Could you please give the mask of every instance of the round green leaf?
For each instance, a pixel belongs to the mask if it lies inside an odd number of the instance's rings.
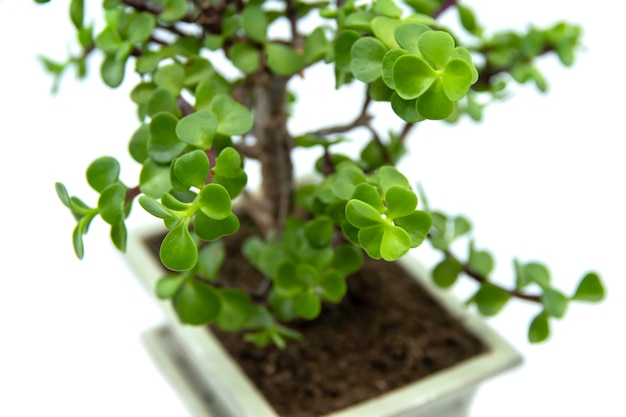
[[[118,181],[120,170],[120,164],[115,158],[108,156],[104,156],[93,161],[88,167],[86,173],[87,180],[90,186],[97,192],[102,192],[105,188]]]
[[[543,293],[541,299],[547,313],[551,316],[557,318],[561,318],[564,316],[567,309],[569,300],[566,296],[559,291],[553,288],[548,287],[543,289]]]
[[[196,213],[193,226],[194,231],[199,238],[205,241],[214,241],[222,237],[230,235],[236,232],[239,230],[240,224],[239,220],[235,214],[231,213],[225,218],[221,220],[216,220],[209,217],[201,211]]]
[[[411,239],[408,233],[404,229],[389,224],[384,231],[380,247],[380,252],[383,259],[387,261],[395,261],[404,255],[411,248]]]
[[[191,114],[184,117],[178,121],[175,130],[176,134],[180,140],[190,145],[206,150],[211,148],[218,124],[217,116],[210,111],[202,110]]]
[[[334,270],[329,270],[321,276],[319,285],[322,290],[322,297],[327,301],[334,303],[338,303],[345,295],[347,291],[347,286],[344,277],[338,272]]]
[[[351,71],[358,80],[368,83],[372,82],[382,76],[382,62],[387,50],[383,43],[377,39],[372,37],[362,37],[355,42],[352,46],[351,51],[352,60],[351,61]]]
[[[455,47],[455,41],[449,33],[442,31],[426,31],[418,38],[418,46],[421,53],[435,68],[441,68],[447,60]]]
[[[163,8],[159,16],[160,19],[169,22],[175,22],[181,19],[187,12],[187,6],[188,8],[187,0],[162,0]]]
[[[391,106],[394,112],[401,118],[407,122],[412,123],[417,123],[426,119],[417,111],[417,99],[405,100],[398,95],[395,91],[391,98]]]
[[[380,213],[374,208],[368,204],[359,200],[353,199],[347,202],[345,212],[347,220],[354,226],[358,228],[365,228],[375,226],[384,223]]]
[[[169,167],[158,164],[149,158],[143,163],[140,175],[140,191],[144,194],[157,199],[161,197],[164,193],[169,191],[172,187]]]
[[[400,49],[391,49],[385,53],[382,62],[382,78],[385,84],[391,89],[395,89],[395,85],[393,79],[393,66],[395,62],[400,56],[405,55],[407,51]]]
[[[111,184],[102,191],[98,200],[98,209],[101,216],[104,221],[112,225],[121,220],[124,216],[124,208],[126,192],[125,188],[120,184]]]
[[[550,334],[549,318],[548,313],[542,312],[533,319],[530,324],[528,332],[528,338],[529,342],[534,343],[539,343],[547,340]]]
[[[378,183],[384,194],[392,187],[401,187],[405,188],[410,189],[410,184],[406,177],[396,168],[392,166],[387,165],[380,167],[375,176]]]
[[[156,294],[159,299],[163,300],[172,298],[174,296],[184,283],[184,276],[180,274],[175,275],[167,275],[159,279],[156,284],[155,291]]]
[[[246,4],[245,9],[240,13],[241,24],[247,37],[254,41],[261,43],[265,43],[267,38],[268,20],[264,11],[260,6],[253,4]]]
[[[304,63],[302,57],[293,49],[289,46],[277,43],[269,43],[264,47],[267,54],[267,65],[271,70],[277,74],[287,76],[295,74],[302,68]]]
[[[306,290],[307,286],[298,277],[296,273],[296,265],[290,261],[285,261],[278,268],[276,276],[274,280],[274,286],[276,291],[279,296],[287,298],[292,298]]]
[[[399,46],[394,36],[394,32],[397,27],[403,23],[398,19],[392,18],[385,16],[378,16],[371,20],[371,27],[374,34],[379,40],[383,42],[388,49],[398,48]]]
[[[412,23],[403,23],[394,30],[394,36],[400,47],[414,54],[420,54],[418,42],[421,35],[426,32],[431,31],[429,27],[422,24]]]
[[[437,78],[432,84],[429,89],[420,96],[417,101],[417,109],[420,114],[426,118],[432,120],[440,120],[444,119],[450,115],[454,109],[454,103],[446,96],[441,79]]]
[[[428,235],[429,232],[432,225],[432,219],[429,213],[421,210],[415,210],[414,212],[406,216],[394,219],[394,224],[403,229],[408,233],[411,239],[411,247],[414,248],[422,244]]]
[[[448,98],[453,101],[458,101],[467,94],[472,82],[472,71],[470,65],[465,61],[456,57],[445,64],[442,75],[444,91]]]
[[[181,287],[172,300],[174,309],[182,323],[194,325],[208,324],[217,318],[221,310],[221,301],[215,290],[211,286],[189,279]]]
[[[253,45],[245,43],[237,43],[231,47],[229,52],[229,56],[234,66],[236,67],[246,74],[252,73],[258,70],[261,62],[261,54],[258,48]]]
[[[523,266],[524,281],[528,283],[532,282],[537,284],[542,287],[547,288],[550,286],[551,278],[550,273],[547,267],[541,263],[535,262],[530,262]]]
[[[196,244],[188,230],[186,222],[181,222],[166,235],[162,242],[160,249],[160,258],[164,266],[173,271],[186,271],[190,270],[196,265],[198,258],[198,249]]]
[[[133,134],[129,142],[128,150],[131,156],[135,161],[141,164],[146,160],[149,156],[147,148],[150,135],[150,130],[148,124],[142,124]]]
[[[152,14],[145,12],[140,12],[130,16],[130,21],[127,28],[128,37],[127,38],[130,43],[143,43],[150,39],[152,33],[156,26],[156,19]]]
[[[572,299],[579,301],[596,302],[601,301],[605,296],[605,289],[598,274],[591,272],[583,277],[578,286]]]
[[[241,135],[246,133],[252,128],[253,120],[252,114],[248,108],[238,103],[231,97],[225,94],[217,94],[212,99],[209,106],[209,110],[217,116],[218,121],[217,132],[226,136],[235,135]]]
[[[295,309],[297,314],[302,317],[306,319],[311,320],[315,318],[320,314],[321,310],[321,302],[317,295],[311,292],[305,292],[297,296],[295,300]]]
[[[215,321],[217,326],[224,331],[236,331],[244,328],[251,318],[255,311],[255,306],[253,305],[249,295],[235,288],[225,288],[219,290],[220,303],[221,307],[220,312]]]
[[[226,218],[231,214],[232,202],[229,194],[225,188],[221,185],[212,183],[205,186],[201,191],[199,195],[198,202],[200,210],[209,217],[215,220],[222,220]]]
[[[406,100],[411,100],[416,98],[425,93],[437,78],[437,74],[429,64],[422,58],[416,55],[406,54],[397,58],[392,70],[393,83],[399,96]]]
[[[164,88],[174,97],[178,96],[184,84],[185,76],[185,70],[180,64],[175,63],[169,64],[159,67],[154,75],[153,79],[156,85],[160,88]]]
[[[463,269],[461,264],[457,260],[452,258],[447,257],[436,265],[432,273],[432,278],[435,284],[442,288],[448,288],[452,286],[457,280],[459,276]]]
[[[403,187],[393,186],[388,189],[385,194],[385,200],[389,217],[394,219],[406,216],[414,212],[417,206],[417,197],[414,192]]]
[[[375,209],[380,213],[384,213],[385,209],[382,199],[380,195],[374,186],[368,183],[360,183],[354,190],[351,197],[353,199],[359,200],[371,206]]]
[[[178,179],[187,186],[193,186],[199,189],[201,189],[204,185],[209,172],[209,161],[205,152],[201,150],[196,150],[179,156],[174,162],[173,167],[174,173]]]
[[[309,65],[325,57],[328,53],[330,49],[330,44],[326,37],[325,31],[323,27],[318,27],[305,38],[304,54],[303,57],[305,64]]]
[[[506,304],[510,298],[510,294],[500,288],[489,283],[483,283],[473,298],[474,303],[475,302],[480,313],[486,316],[493,316],[500,312],[501,310]]]
[[[364,249],[371,258],[375,259],[379,259],[382,257],[381,252],[381,245],[384,233],[386,229],[385,223],[370,227],[358,230],[358,242],[360,246]]]
[[[188,145],[181,141],[176,134],[176,128],[178,120],[173,114],[162,112],[155,115],[150,122],[150,137],[148,141],[148,151],[151,158],[157,162],[164,163],[170,162],[183,152]]]
[[[331,268],[336,270],[345,275],[348,275],[360,270],[363,264],[363,256],[361,251],[355,246],[349,244],[345,244],[340,246],[335,250],[333,259],[330,266]]]
[[[112,88],[116,88],[124,81],[125,72],[126,60],[117,60],[115,56],[107,55],[102,62],[100,69],[101,78],[106,85]]]
[[[324,216],[320,216],[306,223],[303,229],[305,238],[310,245],[315,248],[323,248],[329,245],[334,233],[334,224],[330,217]]]

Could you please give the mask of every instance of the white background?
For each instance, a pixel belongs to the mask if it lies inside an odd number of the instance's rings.
[[[541,62],[552,87],[549,95],[541,95],[532,88],[522,88],[510,102],[493,105],[480,125],[466,121],[454,127],[425,122],[411,137],[411,157],[401,165],[412,182],[422,182],[433,206],[472,217],[478,247],[492,249],[498,260],[497,276],[504,284],[511,281],[511,259],[546,261],[552,268],[555,284],[569,294],[582,274],[593,268],[604,277],[609,295],[602,305],[572,304],[565,319],[553,324],[553,336],[547,344],[531,345],[526,341],[526,327],[538,307],[517,301],[489,323],[523,353],[525,365],[481,386],[470,417],[575,416],[625,416],[623,397],[625,307],[624,238],[626,234],[624,184],[624,99],[623,18],[612,1],[518,0],[505,2],[471,1],[489,30],[526,28],[531,21],[544,26],[563,19],[583,24],[585,49],[572,69],[563,68],[552,58]],[[185,416],[185,410],[151,362],[139,340],[141,332],[161,322],[163,316],[151,296],[141,288],[124,261],[107,240],[107,229],[96,221],[86,239],[86,258],[78,262],[71,249],[72,218],[55,196],[54,181],[63,181],[72,193],[93,204],[96,196],[87,188],[83,174],[90,160],[109,154],[127,163],[126,142],[138,124],[128,94],[136,76],[115,91],[100,85],[95,65],[87,82],[78,82],[67,76],[57,97],[49,95],[51,82],[35,58],[40,53],[62,60],[74,36],[66,12],[67,1],[56,0],[42,7],[29,0],[0,0],[0,153],[2,270],[0,312],[0,415],[10,417],[50,415],[67,416]],[[303,131],[319,123],[330,124],[342,115],[349,121],[361,105],[351,89],[338,94],[316,83],[299,93],[302,103],[293,130]],[[138,166],[123,166],[122,179],[135,185]],[[129,219],[132,227],[148,220],[138,209]],[[378,116],[388,121],[391,113],[383,108]]]

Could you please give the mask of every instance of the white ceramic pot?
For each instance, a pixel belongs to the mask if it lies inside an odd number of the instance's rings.
[[[192,326],[180,324],[170,302],[156,300],[163,306],[167,323],[144,334],[144,342],[157,364],[176,390],[194,417],[280,417],[269,404],[213,335],[203,326]],[[399,261],[454,316],[463,322],[465,326],[487,345],[488,351],[437,373],[373,399],[321,417],[464,417],[477,388],[484,381],[519,365],[522,361],[520,354],[488,326],[480,317],[466,309],[462,302],[453,296],[434,287],[427,270],[409,253]],[[163,275],[163,268],[145,243],[145,239],[163,232],[163,228],[147,227],[130,233],[126,258],[149,292],[153,294],[156,281]]]

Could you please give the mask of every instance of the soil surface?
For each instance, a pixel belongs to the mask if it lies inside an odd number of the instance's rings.
[[[461,325],[397,264],[373,260],[367,257],[361,271],[347,278],[348,294],[340,304],[326,304],[321,315],[314,321],[298,320],[287,325],[303,334],[302,342],[290,342],[283,351],[275,347],[260,348],[243,341],[240,333],[226,333],[208,326],[282,417],[317,417],[363,401],[434,373],[485,351],[485,345]],[[252,290],[256,289],[263,278],[237,251],[242,237],[230,238],[227,260],[222,270],[222,276],[228,277],[228,282]],[[157,258],[160,237],[153,242]]]

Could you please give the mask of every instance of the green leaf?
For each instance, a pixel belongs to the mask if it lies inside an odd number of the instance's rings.
[[[590,272],[585,275],[579,283],[572,299],[578,301],[597,302],[603,300],[605,296],[605,289],[599,275],[593,272]]]
[[[187,0],[163,0],[163,8],[159,16],[160,19],[167,22],[175,22],[179,20],[184,17],[187,12]]]
[[[177,97],[179,94],[184,84],[185,76],[185,70],[180,64],[172,63],[159,67],[154,75],[153,79],[156,85],[160,88],[166,89],[173,97]]]
[[[128,41],[134,44],[137,43],[143,43],[149,40],[156,26],[156,19],[152,14],[145,12],[142,12],[131,15],[127,29],[128,35]]]
[[[275,73],[280,75],[289,76],[295,74],[302,68],[304,63],[302,57],[293,49],[289,46],[277,43],[269,43],[265,45],[265,49],[267,56],[267,66]]]
[[[174,173],[178,179],[187,186],[192,186],[199,189],[203,188],[209,172],[209,161],[205,152],[201,150],[194,150],[179,157],[174,161],[173,168]]]
[[[101,78],[106,85],[112,88],[116,88],[123,82],[125,73],[125,69],[126,61],[124,60],[120,61],[115,58],[115,56],[107,55],[102,62],[100,69]]]
[[[71,0],[70,5],[70,17],[73,24],[77,29],[81,29],[83,25],[84,15],[84,0]]]
[[[392,0],[377,0],[374,5],[374,10],[378,13],[382,15],[394,18],[398,18],[401,17],[403,10]]]
[[[241,135],[246,133],[252,128],[253,120],[252,112],[244,106],[238,103],[231,97],[225,94],[217,94],[212,99],[209,105],[209,110],[217,116],[218,120],[217,133],[229,136],[232,135]]]
[[[377,39],[372,37],[362,37],[355,42],[352,46],[351,51],[352,58],[351,63],[351,71],[358,80],[368,83],[372,82],[382,76],[382,62],[387,50],[383,43]]]
[[[232,199],[238,196],[243,190],[247,183],[247,175],[243,169],[241,157],[237,151],[231,147],[227,147],[218,154],[215,166],[213,169],[213,182],[224,186]]]
[[[443,70],[442,76],[444,92],[449,99],[453,101],[458,101],[466,95],[472,83],[472,71],[470,65],[464,60],[456,58],[447,62]]]
[[[112,225],[121,220],[124,216],[124,208],[126,192],[125,188],[120,184],[111,184],[101,192],[98,202],[98,209],[104,221]]]
[[[262,44],[266,42],[267,38],[268,21],[264,11],[260,6],[248,3],[240,15],[241,24],[247,37],[254,41],[258,42]]]
[[[352,163],[343,163],[338,166],[335,180],[332,187],[333,192],[339,199],[346,200],[350,199],[358,185],[365,182],[366,178],[362,170]]]
[[[374,208],[368,204],[359,200],[353,199],[347,202],[345,212],[347,220],[354,226],[358,228],[366,228],[385,223],[379,212]]]
[[[476,17],[474,13],[470,8],[465,5],[457,4],[457,8],[459,15],[459,19],[463,27],[470,33],[477,34],[479,28],[477,22]]]
[[[385,84],[381,77],[378,78],[371,83],[369,93],[372,100],[377,101],[390,101],[392,96],[395,92]]]
[[[354,30],[349,29],[340,31],[335,41],[334,46],[336,89],[342,85],[347,83],[352,79],[351,66],[351,48],[356,41],[361,38],[360,33]]]
[[[219,290],[220,303],[221,307],[220,313],[215,321],[217,326],[224,331],[236,331],[244,329],[254,313],[255,308],[248,294],[234,288],[225,288]]]
[[[173,271],[187,271],[192,269],[196,264],[198,260],[198,248],[189,231],[186,222],[181,222],[166,235],[162,242],[160,249],[160,258],[164,266]]]
[[[455,41],[449,33],[442,31],[427,31],[420,36],[418,42],[418,46],[421,53],[435,68],[441,68],[447,60],[455,47]]]
[[[420,114],[426,118],[432,120],[440,120],[444,119],[450,115],[454,109],[454,104],[445,94],[443,84],[441,78],[436,78],[428,90],[421,95],[417,101],[417,109]]]
[[[391,49],[385,53],[382,62],[382,78],[385,84],[391,89],[395,89],[395,85],[393,79],[393,66],[398,58],[408,52],[402,49]]]
[[[336,270],[345,275],[348,275],[360,270],[363,264],[363,256],[361,251],[353,245],[345,244],[338,247],[335,251],[330,267],[335,270]]]
[[[523,273],[525,282],[533,282],[544,288],[549,288],[551,281],[550,273],[548,269],[545,265],[535,262],[530,262],[523,266]]]
[[[291,261],[285,261],[278,268],[277,273],[274,279],[275,290],[280,297],[291,298],[296,296],[307,289],[307,285],[298,278],[296,271],[296,265]]]
[[[546,312],[542,312],[533,319],[530,324],[528,332],[528,338],[529,342],[534,343],[539,343],[547,340],[550,334],[549,317]]]
[[[399,46],[394,36],[394,32],[397,27],[403,23],[398,19],[392,18],[385,16],[378,16],[371,20],[371,27],[374,34],[379,40],[383,42],[388,49],[398,48]]]
[[[304,235],[310,245],[315,248],[323,248],[329,245],[334,233],[334,224],[331,218],[326,216],[319,216],[306,223],[303,229]]]
[[[340,302],[347,292],[347,286],[344,277],[338,272],[334,270],[330,270],[321,275],[319,284],[322,290],[322,296],[327,302],[336,303]]]
[[[295,300],[295,309],[297,314],[302,317],[306,319],[311,320],[315,318],[320,314],[321,310],[321,304],[320,300],[317,295],[316,295],[311,292],[306,292],[298,295]]]
[[[123,253],[126,251],[127,241],[127,237],[128,233],[123,219],[116,223],[111,225],[110,233],[110,237],[115,247]]]
[[[210,281],[217,281],[221,268],[226,257],[226,252],[222,241],[217,241],[206,245],[200,249],[197,270],[198,275]]]
[[[196,213],[194,224],[194,231],[200,239],[207,241],[214,241],[223,237],[233,234],[239,230],[240,224],[239,220],[235,214],[231,213],[225,218],[221,220],[216,220],[209,217],[200,211]]]
[[[201,110],[186,116],[178,121],[175,130],[176,134],[181,141],[204,150],[210,149],[217,130],[218,122],[217,116],[213,113],[205,110]]]
[[[479,251],[474,249],[473,242],[470,246],[468,265],[471,269],[475,271],[483,277],[488,277],[491,273],[495,265],[494,259],[490,253],[486,251]]]
[[[454,227],[453,232],[453,237],[456,238],[464,235],[470,232],[472,227],[470,221],[466,218],[462,216],[455,216],[453,222]]]
[[[93,161],[88,167],[86,173],[87,180],[90,186],[96,191],[100,193],[107,187],[117,182],[120,174],[120,164],[114,157],[104,156]]]
[[[463,270],[462,265],[454,258],[447,257],[436,265],[432,273],[432,277],[435,284],[442,288],[448,288],[452,286],[457,280],[460,274]]]
[[[414,54],[421,55],[418,41],[423,33],[431,31],[429,27],[422,24],[412,23],[403,23],[394,30],[394,36],[400,47],[409,52]]]
[[[473,300],[476,304],[479,311],[485,316],[493,316],[500,312],[512,296],[504,290],[490,283],[483,283],[473,298]]]
[[[384,231],[380,247],[380,252],[383,259],[387,261],[395,261],[404,255],[411,248],[411,239],[408,233],[404,229],[389,224]]]
[[[380,225],[365,228],[358,230],[358,243],[367,253],[371,258],[376,259],[382,259],[381,250],[381,245],[384,234],[386,229],[385,224],[378,224]]]
[[[167,275],[160,278],[157,282],[155,287],[155,291],[156,295],[160,300],[164,300],[172,298],[178,291],[185,282],[184,276],[180,274],[174,275]]]
[[[208,324],[217,318],[221,310],[221,301],[215,290],[211,286],[197,282],[192,279],[188,279],[172,299],[174,309],[182,323],[194,325]]]
[[[414,192],[403,187],[397,186],[391,186],[386,192],[384,197],[387,205],[388,214],[390,218],[394,219],[407,216],[416,210],[418,199]]]
[[[374,186],[368,183],[362,183],[357,185],[352,194],[352,199],[359,200],[371,206],[375,209],[381,214],[385,212],[385,207],[381,198],[378,192]]]
[[[422,58],[416,55],[406,54],[397,58],[393,67],[393,83],[395,86],[397,94],[402,98],[406,100],[411,100],[420,96],[426,92],[437,78],[437,74],[429,64]]]
[[[230,49],[229,56],[233,64],[244,73],[249,74],[258,70],[261,62],[261,54],[258,48],[253,45],[245,43],[235,43]]]
[[[69,208],[70,208],[70,197],[66,188],[62,183],[56,181],[55,186],[55,190],[59,199],[60,199],[63,205]]]
[[[149,196],[155,198],[161,198],[161,196],[172,188],[170,177],[170,171],[168,166],[159,165],[155,161],[148,159],[143,165],[140,174],[140,191]]]
[[[378,170],[376,174],[376,178],[384,194],[392,187],[401,187],[405,188],[410,189],[410,185],[406,177],[397,169],[395,167],[386,165],[382,167]]]
[[[226,218],[231,214],[232,204],[230,196],[225,188],[218,184],[213,183],[205,186],[199,194],[198,203],[201,211],[209,217],[215,220],[222,220]]]
[[[543,289],[543,293],[541,298],[543,304],[545,308],[546,313],[553,317],[560,318],[564,316],[567,309],[568,303],[568,299],[564,294],[557,290],[553,288],[548,287]]]
[[[417,111],[417,99],[405,100],[398,95],[395,91],[391,98],[391,105],[394,112],[401,118],[406,121],[410,123],[417,123],[426,119]]]
[[[153,198],[145,195],[138,197],[139,204],[149,213],[157,218],[166,219],[175,217],[170,213],[171,212]]]
[[[141,164],[146,160],[149,156],[147,148],[150,135],[150,130],[148,124],[142,124],[133,134],[129,142],[128,150],[131,156],[135,161]]]
[[[326,37],[323,27],[318,27],[312,31],[310,35],[306,37],[305,42],[303,59],[305,64],[309,65],[325,57],[330,52],[330,44]]]
[[[151,158],[157,162],[164,163],[171,162],[183,152],[188,145],[181,141],[176,134],[176,128],[178,120],[173,114],[162,112],[153,116],[150,122],[150,137],[148,141],[148,151]]]
[[[411,239],[411,247],[414,248],[422,244],[428,235],[429,232],[432,225],[432,218],[426,211],[416,210],[412,213],[403,217],[394,219],[394,224],[403,229],[408,233]]]

